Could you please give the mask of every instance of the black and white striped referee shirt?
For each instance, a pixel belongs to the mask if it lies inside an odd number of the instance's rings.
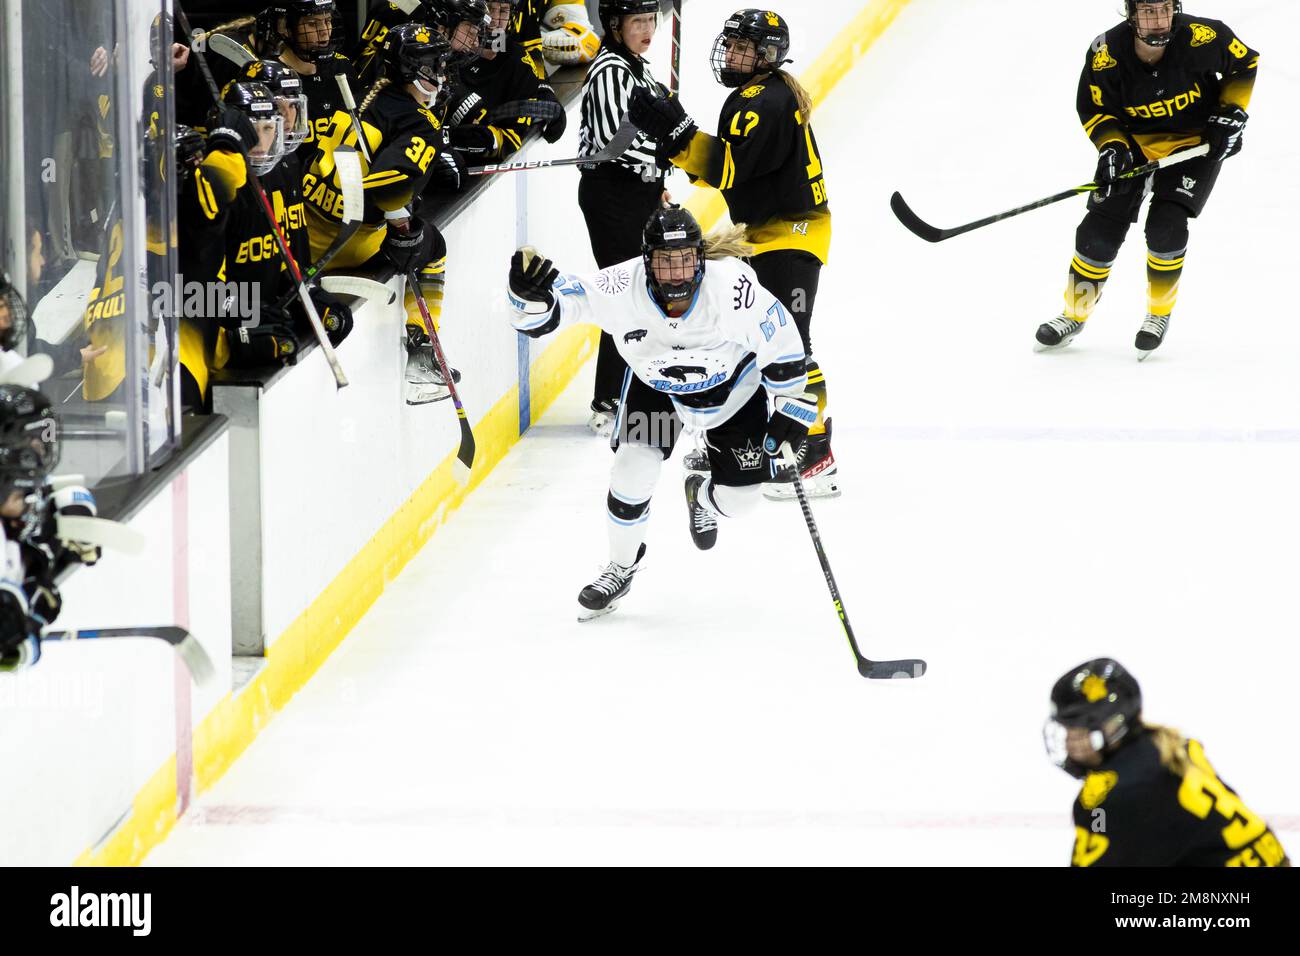
[[[627,112],[632,90],[638,85],[657,92],[659,87],[652,76],[645,61],[625,49],[604,45],[590,67],[584,84],[579,156],[593,155],[605,146],[613,136]],[[614,162],[637,174],[646,182],[652,182],[662,175],[655,162],[655,141],[641,133],[626,152]]]

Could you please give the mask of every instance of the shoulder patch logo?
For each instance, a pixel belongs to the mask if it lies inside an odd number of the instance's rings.
[[[611,296],[621,294],[629,287],[631,279],[630,274],[624,269],[617,267],[612,267],[596,274],[595,281],[597,287],[603,294]]]
[[[1107,44],[1103,44],[1093,57],[1092,64],[1092,71],[1097,72],[1117,66],[1119,62],[1110,55]]]
[[[763,85],[757,85],[746,88],[740,95],[744,98],[754,98],[761,94],[765,88]]]
[[[1105,800],[1118,781],[1118,776],[1114,771],[1090,772],[1086,778],[1079,798],[1084,809],[1092,810],[1100,806]]]
[[[1199,47],[1213,42],[1217,37],[1216,31],[1208,26],[1194,22],[1191,26],[1192,35],[1191,47]]]

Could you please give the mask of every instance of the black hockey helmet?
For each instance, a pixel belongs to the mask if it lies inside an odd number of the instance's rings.
[[[651,215],[644,229],[642,249],[648,287],[652,296],[661,307],[688,302],[694,298],[703,280],[705,269],[704,241],[701,226],[690,211],[676,205],[658,209]],[[685,258],[685,250],[694,250],[695,265],[692,277],[676,282],[658,279],[654,267],[655,253],[662,250],[681,250],[675,255],[669,254],[668,263]]]
[[[249,161],[256,174],[261,175],[271,171],[285,155],[285,121],[269,88],[260,82],[234,81],[226,85],[222,98],[223,104],[242,111],[252,124],[260,139],[260,144],[249,152]],[[210,128],[215,128],[215,123],[210,122]]]
[[[392,28],[385,37],[382,49],[384,77],[394,83],[415,83],[421,86],[433,86],[433,92],[440,91],[445,83],[450,53],[450,43],[435,30],[423,24],[409,23]]]
[[[166,64],[170,64],[171,60],[170,52],[174,41],[175,31],[173,19],[169,13],[159,12],[154,18],[151,24],[149,53],[151,66],[157,69]]]
[[[0,387],[0,494],[5,500],[15,490],[28,494],[38,491],[43,487],[46,478],[59,462],[61,450],[61,425],[50,401],[38,390],[3,383]]]
[[[1091,769],[1071,759],[1067,745],[1068,730],[1075,729],[1087,730],[1089,747],[1097,753],[1104,754],[1112,751],[1141,732],[1142,696],[1137,680],[1120,664],[1109,657],[1086,662],[1070,670],[1055,683],[1051,693],[1051,715],[1044,728],[1045,744],[1052,761],[1075,777],[1083,777]]]
[[[279,28],[280,20],[286,16],[286,12],[282,4],[271,4],[256,14],[253,31],[254,44],[261,57],[278,57],[286,41]]]
[[[611,43],[615,42],[612,32],[614,20],[622,17],[646,14],[658,14],[660,6],[658,0],[600,0],[598,8],[598,17],[606,38]]]
[[[284,120],[286,152],[292,153],[307,139],[310,131],[308,103],[299,74],[290,67],[277,60],[262,59],[250,61],[241,71],[241,80],[245,82],[260,82],[269,89]]]
[[[750,8],[735,12],[724,24],[723,29],[715,41],[711,56],[713,71],[718,82],[729,88],[741,87],[756,75],[768,73],[791,61],[787,57],[790,46],[790,32],[787,22],[775,12]],[[729,54],[732,44],[738,41],[751,41],[755,54],[741,57],[736,63]]]
[[[428,4],[430,22],[450,43],[452,66],[459,66],[469,63],[478,57],[482,49],[489,44],[492,19],[485,0],[431,0]]]
[[[1138,17],[1138,6],[1143,5],[1152,6],[1169,0],[1126,0],[1126,11],[1127,17],[1139,39],[1150,46],[1161,47],[1168,45],[1173,38],[1176,28],[1176,24],[1171,24],[1171,28],[1167,33],[1157,34],[1143,34],[1139,26]],[[1174,15],[1182,13],[1182,5],[1181,0],[1172,0]]]
[[[340,48],[343,37],[343,22],[334,0],[280,0],[272,6],[277,12],[275,28],[281,42],[286,45],[304,62],[317,63],[334,55]],[[261,56],[275,55],[263,49]]]
[[[11,350],[24,342],[26,338],[28,317],[23,298],[12,284],[8,274],[0,272],[0,348]]]

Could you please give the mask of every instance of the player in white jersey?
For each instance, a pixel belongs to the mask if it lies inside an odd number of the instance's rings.
[[[773,477],[783,450],[796,455],[817,415],[817,399],[807,392],[806,356],[797,327],[778,299],[760,285],[752,268],[737,257],[748,251],[736,233],[706,239],[690,212],[674,207],[655,211],[645,229],[642,256],[589,275],[561,275],[549,261],[527,247],[514,254],[508,287],[514,327],[535,338],[573,322],[591,322],[610,334],[628,366],[612,442],[615,453],[608,498],[610,564],[580,595],[580,621],[610,613],[625,595],[645,553],[645,526],[657,477],[683,427],[705,433],[712,475],[692,475],[685,479],[691,534],[697,547],[706,550],[716,543],[718,518],[739,516],[759,501],[761,484]]]

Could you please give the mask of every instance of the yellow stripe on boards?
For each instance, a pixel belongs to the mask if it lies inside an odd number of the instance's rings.
[[[451,475],[456,452],[450,454],[295,622],[270,646],[264,668],[243,689],[224,698],[193,732],[195,799],[212,787],[281,708],[302,688],[402,569],[518,440],[518,388],[513,386],[474,427],[477,453],[469,484],[462,488]],[[77,858],[76,865],[99,866],[138,865],[170,832],[176,821],[175,757],[170,757],[137,794],[127,815],[112,832]],[[801,77],[815,104],[820,102],[870,48],[910,0],[870,0]],[[598,349],[599,330],[580,325],[561,332],[533,364],[530,373],[532,421],[539,419]],[[711,229],[727,211],[719,191],[701,188],[687,204],[706,230]]]

